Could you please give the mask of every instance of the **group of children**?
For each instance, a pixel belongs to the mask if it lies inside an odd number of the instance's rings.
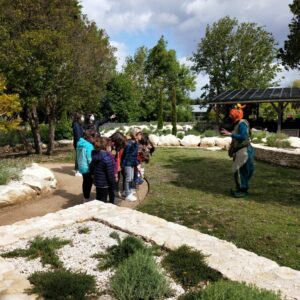
[[[79,138],[76,144],[76,159],[78,167],[78,171],[82,174],[83,180],[82,188],[83,190],[84,202],[89,201],[91,192],[92,185],[94,184],[96,188],[96,199],[107,203],[108,198],[110,203],[115,203],[115,194],[122,196],[128,201],[137,201],[136,192],[136,185],[143,183],[143,171],[142,162],[148,162],[150,156],[154,150],[153,146],[150,142],[147,135],[143,134],[140,128],[135,127],[130,130],[130,138],[128,141],[126,136],[119,132],[114,133],[110,138],[102,137],[92,129],[88,129],[84,131],[84,136]],[[123,178],[123,193],[121,194],[119,188],[120,178]]]

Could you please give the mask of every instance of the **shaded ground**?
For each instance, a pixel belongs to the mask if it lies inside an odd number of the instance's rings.
[[[48,163],[42,165],[52,170],[58,182],[56,190],[52,193],[38,197],[29,201],[21,203],[17,205],[6,207],[0,210],[0,226],[12,224],[18,221],[38,216],[42,216],[48,213],[53,212],[80,204],[82,204],[82,178],[74,176],[73,164],[69,163]],[[149,188],[145,182],[138,191],[138,201],[132,202],[128,202],[121,199],[117,199],[117,205],[122,206],[133,208],[141,202],[145,197]],[[91,198],[95,199],[95,189],[93,186]]]

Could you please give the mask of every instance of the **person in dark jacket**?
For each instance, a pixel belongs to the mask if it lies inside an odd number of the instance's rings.
[[[106,202],[109,194],[109,202],[114,204],[114,198],[115,176],[115,167],[114,162],[107,150],[110,146],[110,141],[108,138],[100,137],[96,137],[94,143],[96,150],[92,151],[92,161],[90,165],[90,170],[93,176],[94,184],[96,187],[96,199],[101,201]]]
[[[138,141],[140,141],[142,137],[142,133],[140,129],[140,128],[135,127],[130,130],[130,134],[131,138],[127,143],[126,147],[125,147],[122,159],[122,168],[124,179],[124,192],[125,200],[130,201],[136,201],[137,199],[133,192],[134,184],[134,168],[138,166],[139,162],[137,158],[138,154]]]
[[[84,127],[85,130],[91,130],[95,131],[97,136],[100,136],[99,130],[100,126],[116,118],[116,115],[114,114],[109,117],[102,120],[96,120],[94,114],[88,114],[86,118],[86,121]]]
[[[79,173],[78,168],[77,158],[77,154],[76,147],[77,149],[77,144],[80,138],[83,138],[84,134],[83,124],[84,122],[84,117],[82,114],[78,113],[77,112],[74,116],[73,123],[72,122],[73,136],[73,144],[75,151],[75,176],[81,176],[81,173]]]

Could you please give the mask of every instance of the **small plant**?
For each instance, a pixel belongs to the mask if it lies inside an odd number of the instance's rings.
[[[29,278],[30,283],[34,285],[28,292],[30,294],[37,294],[46,299],[61,300],[66,299],[83,300],[92,295],[96,293],[96,282],[93,276],[82,273],[74,273],[68,270],[61,269],[50,272],[36,272],[32,274]]]
[[[219,136],[219,133],[214,130],[205,130],[202,134],[202,136],[207,137],[212,137]]]
[[[254,286],[247,286],[246,284],[242,283],[221,280],[208,286],[204,289],[194,292],[190,292],[183,295],[178,299],[181,300],[234,300],[281,300],[280,295],[274,293],[263,289],[260,289]]]
[[[256,131],[252,130],[252,142],[255,143],[262,143],[262,139],[266,138],[267,134],[267,132],[265,131],[258,130]]]
[[[55,254],[56,250],[64,246],[65,245],[71,242],[67,240],[62,240],[56,237],[52,238],[43,238],[39,236],[33,239],[30,243],[30,247],[27,249],[17,249],[0,255],[3,257],[28,257],[28,259],[34,259],[40,256],[42,265],[48,264],[53,265],[51,266],[58,268],[63,266],[56,253]]]
[[[290,143],[288,140],[288,136],[282,133],[277,133],[275,134],[270,134],[267,138],[267,143],[266,141],[267,146],[281,148],[287,148],[291,147]]]
[[[186,131],[186,135],[192,135],[199,136],[200,134],[200,132],[194,129],[189,129],[191,130]]]
[[[131,256],[138,251],[145,252],[151,252],[151,250],[144,245],[143,241],[133,236],[129,236],[125,237],[121,242],[119,235],[115,232],[113,232],[109,235],[116,240],[118,244],[112,246],[107,249],[105,253],[100,253],[92,255],[95,258],[100,259],[98,266],[99,270],[104,270],[111,267],[116,267],[122,262],[126,259]]]
[[[170,272],[171,276],[178,282],[186,289],[198,285],[202,281],[216,281],[222,278],[222,275],[218,272],[209,267],[204,260],[204,255],[200,251],[194,250],[187,246],[183,245],[177,249],[168,253],[164,258],[162,262],[163,267]]]
[[[177,138],[182,139],[184,138],[185,134],[184,132],[178,132],[177,134]]]
[[[157,266],[152,256],[144,252],[139,251],[124,261],[117,269],[111,280],[111,288],[116,298],[120,300],[141,300],[162,299],[171,295],[171,290],[168,282]]]
[[[7,159],[3,160],[0,160],[0,185],[4,185],[8,183],[11,180],[16,180],[19,178],[21,170],[24,168],[25,168],[26,164],[20,160],[12,160]]]
[[[90,232],[90,228],[86,226],[85,227],[81,227],[78,229],[78,233],[81,234],[88,234]]]

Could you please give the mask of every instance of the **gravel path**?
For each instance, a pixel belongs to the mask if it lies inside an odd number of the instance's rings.
[[[109,280],[113,273],[111,269],[100,271],[97,268],[98,260],[91,257],[93,254],[101,252],[104,253],[107,248],[117,243],[115,242],[117,241],[109,236],[112,232],[117,232],[122,240],[127,234],[121,231],[113,229],[110,227],[99,222],[93,221],[87,221],[89,222],[76,223],[71,226],[53,230],[42,235],[42,237],[58,237],[62,239],[66,239],[71,241],[71,243],[56,251],[65,268],[74,271],[85,272],[90,275],[95,276],[98,290],[103,292],[110,289]],[[32,260],[22,257],[17,258],[6,258],[4,259],[13,264],[19,272],[28,276],[37,271],[44,271],[52,269],[50,265],[42,266],[39,258]],[[0,253],[8,252],[17,248],[27,248],[29,244],[29,240],[19,240],[18,242],[8,246],[0,248]],[[175,295],[167,300],[171,300],[177,299],[180,294],[185,293],[181,286],[177,285],[170,277],[171,287],[174,291]],[[88,227],[90,231],[87,233],[79,233],[79,228]],[[158,263],[161,261],[162,257],[157,257],[156,260]]]
[[[0,226],[13,224],[18,221],[38,216],[42,216],[48,213],[53,212],[80,204],[82,204],[82,178],[74,176],[74,165],[69,163],[47,163],[49,164],[41,164],[50,169],[54,174],[58,182],[57,188],[53,193],[36,198],[33,200],[27,201],[14,206],[4,208],[0,210]],[[138,189],[138,201],[132,202],[124,201],[120,199],[117,203],[118,205],[133,208],[139,204],[145,197],[148,191],[148,186],[146,182]],[[93,187],[92,192],[92,199],[95,199],[95,191]]]

